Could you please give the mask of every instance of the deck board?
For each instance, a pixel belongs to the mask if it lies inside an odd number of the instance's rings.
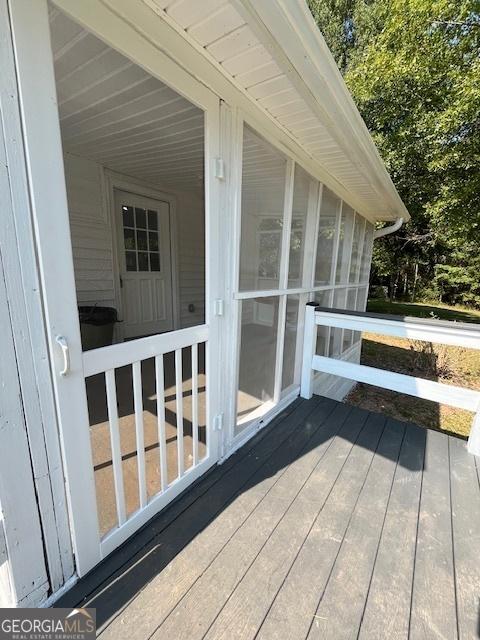
[[[434,431],[426,431],[426,447],[417,540],[415,567],[413,584],[410,635],[411,640],[457,639],[457,624],[451,516],[449,465],[448,436]]]
[[[478,461],[467,453],[464,441],[329,400],[316,397],[310,401],[297,401],[232,457],[204,477],[58,601],[56,606],[96,606],[101,639],[156,639],[272,639],[341,638],[381,639],[479,638],[480,548],[480,489]]]
[[[449,437],[453,537],[458,621],[458,631],[460,639],[480,637],[480,490],[474,457],[467,452],[466,443],[458,439]]]
[[[408,639],[410,606],[413,580],[418,516],[425,445],[425,429],[408,424],[399,458],[371,583],[368,594],[359,639],[364,640],[382,640],[386,637],[392,640]],[[392,599],[392,591],[396,595]]]
[[[359,630],[364,604],[379,543],[400,449],[404,435],[404,426],[388,421],[383,432],[373,461],[343,540],[333,569],[311,625],[308,637],[325,639],[356,638]]]

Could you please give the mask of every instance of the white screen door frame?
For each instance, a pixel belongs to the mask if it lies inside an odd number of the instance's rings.
[[[61,141],[46,0],[14,0],[9,7],[19,89],[20,106],[33,221],[35,232],[55,395],[77,573],[83,576],[142,524],[142,519],[129,520],[106,545],[100,540],[96,504],[85,382],[85,360],[81,345]],[[213,174],[214,160],[220,149],[220,106],[218,98],[101,2],[71,3],[59,0],[59,6],[65,5],[70,15],[118,50],[200,107],[205,113],[206,324],[197,329],[207,339],[206,368],[208,373],[207,422],[208,453],[204,462],[197,466],[194,473],[181,478],[169,500],[219,459],[220,433],[213,430],[214,417],[222,412],[220,386],[220,356],[221,320],[213,314],[214,301],[220,294],[219,184]],[[153,508],[143,510],[144,523],[162,507],[162,501],[157,501]],[[173,344],[180,343],[182,331],[171,332]],[[68,354],[62,349],[60,335],[68,346]],[[150,343],[144,343],[144,358]],[[85,353],[93,354],[104,350],[99,349]],[[67,364],[69,372],[61,374]]]

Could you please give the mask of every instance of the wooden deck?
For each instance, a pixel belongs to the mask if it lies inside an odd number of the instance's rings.
[[[467,454],[464,441],[326,399],[317,398],[296,402],[223,465],[219,465],[70,591],[56,606],[96,606],[101,639],[193,640],[203,638],[282,640],[289,638],[434,639],[479,638],[480,554],[480,493],[478,460]]]

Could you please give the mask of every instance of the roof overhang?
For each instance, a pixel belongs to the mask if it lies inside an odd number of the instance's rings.
[[[121,19],[126,21],[145,37],[228,103],[252,115],[253,119],[279,132],[278,139],[310,172],[371,221],[382,220],[409,219],[409,215],[394,186],[326,44],[304,0],[271,0],[264,2],[249,0],[93,0],[54,0],[55,4],[102,37],[101,22]]]

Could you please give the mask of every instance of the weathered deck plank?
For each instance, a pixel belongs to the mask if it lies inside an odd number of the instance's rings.
[[[295,463],[289,467],[265,498],[254,511],[254,516],[247,519],[226,546],[152,637],[156,640],[164,639],[193,640],[203,637],[228,598],[260,551],[330,446],[335,436],[350,413],[350,409],[344,405],[336,408],[324,426],[316,430],[302,448],[297,451]],[[305,450],[307,443],[309,448]]]
[[[404,426],[389,420],[386,426],[351,519],[340,548],[339,553],[311,625],[308,637],[326,639],[357,638],[366,597],[388,503],[399,453],[404,434]]]
[[[57,604],[64,606],[79,604],[96,607],[103,640],[129,637],[133,640],[161,639],[302,640],[308,637],[377,639],[479,638],[480,532],[480,487],[477,461],[467,453],[463,441],[324,399],[297,402],[223,465],[213,470],[78,585]]]
[[[434,431],[426,431],[425,467],[423,477],[413,586],[410,631],[410,640],[451,640],[457,637],[457,624],[451,519],[448,436]]]
[[[425,443],[425,430],[413,425],[408,425],[399,458],[377,557],[365,609],[359,638],[363,640],[382,640],[386,638],[393,640],[408,639],[409,617],[414,566],[419,504],[422,478]]]
[[[324,588],[336,557],[353,509],[368,471],[385,424],[385,420],[382,416],[370,414],[362,431],[321,511],[316,520],[264,619],[257,635],[258,640],[282,640],[286,638],[302,640],[307,636],[311,621],[318,605],[319,595]]]
[[[458,633],[461,640],[480,637],[480,493],[475,458],[468,453],[464,441],[449,437],[450,459],[450,470],[452,513],[452,521],[458,620]]]
[[[322,459],[314,470],[277,527],[230,597],[208,632],[204,637],[209,640],[219,640],[233,637],[241,639],[254,637],[287,573],[299,551],[315,520],[326,501],[367,419],[367,414],[356,409],[350,414]]]

